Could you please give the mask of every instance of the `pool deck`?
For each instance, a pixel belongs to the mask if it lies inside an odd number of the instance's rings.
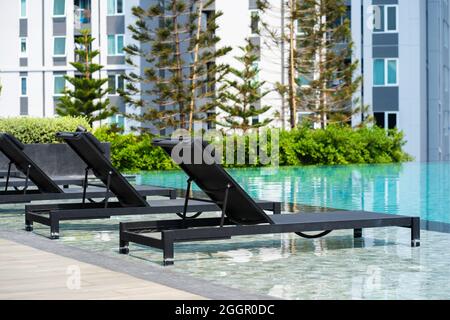
[[[28,233],[17,231],[0,231],[0,299],[60,299],[64,300],[79,299],[103,299],[163,300],[236,299],[249,299],[254,300],[271,298],[265,296],[245,293],[239,290],[234,289],[189,277],[157,266],[142,268],[142,264],[138,264],[113,258],[96,253],[92,253],[62,244]]]
[[[203,297],[149,281],[141,280],[127,274],[113,271],[90,264],[71,259],[6,240],[0,238],[0,299],[110,299],[166,299],[175,300],[182,299],[190,300],[203,299]]]

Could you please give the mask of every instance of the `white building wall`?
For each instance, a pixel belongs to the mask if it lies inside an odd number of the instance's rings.
[[[8,50],[0,50],[0,80],[3,86],[3,90],[0,96],[0,117],[20,116],[20,78],[22,74],[27,74],[28,115],[38,117],[53,117],[55,113],[54,78],[54,72],[62,72],[72,76],[75,70],[69,63],[75,60],[74,53],[75,21],[74,0],[66,0],[66,65],[60,66],[54,64],[53,49],[54,33],[53,0],[44,0],[40,1],[32,0],[27,0],[27,22],[28,26],[27,47],[27,66],[20,68],[20,39],[19,35],[20,25],[20,0],[14,0],[8,1],[0,0],[0,24],[5,32],[0,32],[0,42],[8,45]],[[107,77],[109,71],[122,71],[128,68],[125,64],[115,65],[108,65],[107,24],[107,0],[91,0],[91,28],[92,34],[95,39],[93,49],[100,49],[100,56],[95,60],[106,68],[101,72],[101,77]],[[125,28],[134,21],[131,12],[131,8],[147,0],[125,0],[124,14],[125,20]],[[131,35],[125,32],[125,46],[131,41]]]
[[[238,48],[245,45],[245,39],[248,38],[260,39],[260,60],[258,64],[260,69],[259,80],[266,81],[266,85],[262,89],[263,91],[272,90],[277,82],[282,83],[282,72],[281,47],[275,47],[267,32],[262,31],[262,37],[251,33],[251,14],[253,10],[250,11],[249,0],[241,1],[216,0],[215,9],[223,12],[223,16],[217,21],[219,26],[218,35],[221,39],[220,46],[229,46],[233,48],[232,52],[227,56],[220,59],[218,63],[226,63],[236,68],[242,68],[242,65],[233,58],[242,55],[242,51]],[[269,105],[273,108],[266,113],[260,116],[260,122],[267,118],[273,118],[276,112],[281,112],[281,96],[276,92],[272,92],[261,100],[261,106]],[[262,20],[266,21],[273,29],[280,33],[281,31],[281,20],[280,4],[278,0],[270,0],[271,3],[276,9],[266,14],[260,14]],[[281,127],[281,123],[278,119],[271,124],[276,127]]]
[[[267,81],[265,88],[267,90],[272,90],[277,83],[287,84],[287,73],[286,64],[288,57],[287,47],[280,44],[277,46],[266,31],[262,29],[261,40],[261,45],[260,80]],[[283,128],[289,124],[289,114],[287,105],[283,108],[283,102],[282,98],[278,92],[273,91],[262,99],[261,106],[267,105],[272,106],[271,110],[262,116],[262,121],[266,118],[274,118],[274,113],[280,113],[280,118],[274,120],[271,124],[274,127]],[[270,3],[273,9],[269,12],[261,14],[261,19],[269,24],[278,35],[282,34],[283,30],[286,26],[279,17],[283,16],[279,0],[271,0]],[[285,28],[284,32],[288,31]],[[284,124],[282,120],[284,118]]]
[[[426,23],[423,13],[426,12],[426,3],[422,0],[399,0],[399,70],[398,74],[399,78],[399,129],[404,131],[407,143],[403,149],[408,153],[414,156],[417,161],[426,161],[426,137],[427,133],[422,124],[426,124],[426,113],[423,112],[427,103],[426,100],[426,39],[422,31],[426,29]]]

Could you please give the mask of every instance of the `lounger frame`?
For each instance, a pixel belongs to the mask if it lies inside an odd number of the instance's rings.
[[[25,206],[25,227],[26,231],[32,231],[34,222],[50,226],[50,239],[57,239],[60,235],[59,229],[60,221],[75,220],[100,219],[118,216],[156,214],[177,214],[185,219],[187,212],[194,212],[194,218],[204,212],[221,211],[216,202],[209,200],[190,198],[191,181],[188,181],[188,188],[185,194],[185,198],[177,201],[157,201],[147,202],[129,182],[113,166],[109,160],[105,158],[99,146],[99,142],[90,133],[81,131],[73,133],[67,132],[58,133],[57,136],[65,140],[67,144],[71,147],[88,166],[85,173],[85,178],[87,182],[88,169],[92,171],[96,177],[106,185],[106,194],[102,203],[86,203],[84,195],[82,204],[63,204],[52,206],[45,205],[39,206]],[[281,212],[281,204],[276,202],[263,202],[258,203],[261,207],[276,213]],[[113,202],[108,201],[113,195],[119,201]],[[113,194],[109,193],[110,189]]]
[[[82,188],[64,190],[57,184],[23,151],[24,145],[10,134],[0,133],[0,151],[9,159],[8,168],[6,172],[6,180],[2,182],[2,191],[0,191],[0,204],[13,203],[27,203],[33,201],[64,200],[73,199],[82,199],[83,204],[87,200],[98,198],[108,198],[114,196],[107,185],[92,183],[88,182],[89,174],[92,169],[86,166],[84,178],[75,180],[81,183]],[[141,188],[139,197],[155,196],[156,195],[163,196],[176,197],[176,190],[169,188],[149,187],[147,188]],[[23,175],[23,187],[20,191],[18,186],[10,185],[10,178],[16,177],[19,170]],[[18,170],[18,171],[12,170],[13,164]],[[14,190],[7,190],[10,186],[14,187]],[[72,181],[66,179],[67,185]],[[62,185],[66,185],[66,183],[58,182]]]
[[[84,179],[79,180],[81,187],[76,189],[66,188],[64,192],[54,193],[46,193],[36,189],[30,189],[26,182],[22,190],[6,190],[10,186],[7,182],[5,183],[4,190],[0,191],[0,204],[15,203],[28,203],[34,201],[66,200],[81,199],[83,205],[87,200],[92,201],[91,199],[102,198],[108,199],[115,196],[114,193],[102,184],[89,183],[85,175]],[[176,199],[176,190],[172,188],[155,187],[139,189],[139,192],[143,198],[150,196],[159,196],[168,197],[171,199]],[[87,173],[90,168],[86,168]],[[66,182],[70,182],[68,179]]]
[[[386,227],[401,227],[411,229],[411,247],[420,247],[420,218],[358,211],[338,211],[323,213],[310,213],[275,216],[269,216],[264,211],[239,185],[221,166],[213,161],[209,163],[192,161],[188,163],[184,162],[179,165],[190,178],[188,185],[193,181],[222,209],[221,218],[197,219],[190,219],[184,214],[181,220],[120,223],[120,236],[119,253],[128,254],[130,242],[163,250],[163,265],[170,265],[174,264],[174,244],[180,242],[202,241],[228,239],[234,236],[244,236],[266,234],[295,233],[305,238],[322,237],[335,230],[343,230],[352,229],[356,238],[362,237],[362,229]],[[156,139],[153,144],[162,147],[168,155],[172,155],[173,148],[180,143],[189,148],[191,155],[196,153],[203,154],[205,149],[208,145],[203,141],[187,140],[166,140]],[[303,232],[321,232],[314,236],[309,236]],[[155,233],[160,235],[159,239],[152,236]],[[186,197],[185,202],[188,203],[190,199]]]
[[[155,214],[172,214],[185,215],[188,213],[195,213],[194,217],[206,212],[216,212],[221,210],[216,203],[205,199],[189,198],[192,200],[188,206],[182,198],[175,205],[173,196],[170,201],[164,200],[155,200],[151,201],[151,205],[146,207],[124,207],[118,202],[106,202],[99,203],[40,205],[27,205],[25,208],[25,231],[33,231],[33,223],[39,223],[50,227],[50,239],[58,239],[60,235],[60,221],[106,219],[115,216],[142,215]],[[259,201],[258,203],[262,208],[275,214],[281,214],[281,204],[277,202]]]
[[[169,196],[172,201],[158,200],[151,202],[151,205],[143,207],[124,207],[120,202],[110,202],[109,197],[105,197],[104,201],[100,203],[86,203],[83,199],[83,203],[44,205],[29,205],[25,206],[25,231],[33,231],[33,223],[39,223],[50,227],[50,239],[58,239],[60,235],[60,221],[106,219],[112,216],[142,215],[153,214],[177,214],[185,220],[194,218],[205,212],[216,212],[221,210],[214,201],[194,197],[190,197],[192,181],[188,179],[188,186],[186,190],[184,199],[174,204],[176,197],[175,190],[171,188]],[[261,201],[256,201],[262,209],[273,212],[273,214],[281,214],[281,203],[277,202]],[[187,213],[192,213],[196,213],[190,218],[187,217]],[[221,221],[224,216],[222,211]],[[90,197],[88,192],[86,198]]]
[[[120,242],[119,252],[123,254],[128,254],[130,242],[163,250],[163,264],[166,266],[174,264],[174,243],[186,242],[216,240],[229,239],[235,236],[245,236],[267,234],[296,233],[301,232],[310,232],[326,230],[343,230],[354,229],[354,238],[362,238],[362,229],[385,227],[402,227],[411,229],[411,246],[416,247],[420,246],[420,219],[415,217],[393,216],[393,219],[385,219],[375,220],[371,219],[345,222],[319,222],[292,224],[279,224],[239,225],[235,225],[226,218],[221,226],[222,218],[175,220],[139,222],[120,223]],[[160,233],[160,239],[148,235],[147,232],[154,233]]]

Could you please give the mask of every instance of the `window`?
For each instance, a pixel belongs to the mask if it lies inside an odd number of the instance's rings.
[[[297,79],[297,84],[302,87],[306,87],[310,86],[310,84],[313,79],[313,74],[300,74],[298,78]]]
[[[53,54],[55,57],[62,56],[66,56],[66,38],[64,37],[54,37],[54,43]]]
[[[381,128],[386,129],[394,129],[398,127],[398,113],[396,112],[375,112],[374,115],[376,125]]]
[[[444,46],[445,48],[449,48],[449,37],[450,39],[449,24],[446,22],[444,22],[443,25],[443,40]]]
[[[389,31],[396,31],[397,29],[397,7],[395,6],[386,6],[386,30]]]
[[[398,32],[398,5],[388,5],[384,6],[376,6],[374,10],[374,32]]]
[[[385,83],[385,73],[384,60],[382,59],[377,59],[375,60],[374,61],[374,72],[373,70],[374,78],[374,85],[384,85]]]
[[[373,68],[373,72],[374,86],[394,86],[398,85],[398,59],[374,59]]]
[[[259,13],[258,11],[252,11],[251,14],[251,26],[250,24],[251,29],[251,33],[254,34],[258,34],[259,30],[259,24],[260,20]]]
[[[397,126],[397,114],[395,113],[387,113],[387,128],[390,129],[395,129]]]
[[[117,74],[115,75],[109,75],[108,78],[108,86],[111,91],[110,90],[110,95],[117,95],[119,89],[122,90],[124,89],[124,80],[122,76],[123,75]]]
[[[75,12],[75,22],[77,26],[83,24],[87,24],[91,22],[91,0],[75,0],[74,4]]]
[[[121,115],[115,115],[110,117],[110,124],[115,124],[118,126],[116,127],[124,128],[125,124],[124,117]]]
[[[450,71],[448,67],[446,66],[444,66],[444,91],[447,92],[449,91],[450,79]]]
[[[27,56],[27,38],[20,38],[20,56],[23,57]]]
[[[27,0],[20,0],[20,17],[22,18],[26,18],[27,16]]]
[[[124,10],[123,5],[124,7],[124,0],[108,0],[108,4],[107,9],[108,15],[119,15],[123,14]]]
[[[27,77],[22,77],[20,78],[21,82],[21,96],[27,96]]]
[[[202,11],[201,24],[201,30],[203,31],[207,31],[209,26],[211,25],[211,20],[214,13],[214,11],[213,11],[205,10],[207,11]],[[215,33],[215,30],[209,30],[213,33]]]
[[[65,1],[67,0],[53,0],[53,16],[59,17],[64,16],[65,16]]]
[[[55,75],[54,78],[54,96],[60,96],[62,95],[65,88],[65,80],[64,75]]]
[[[122,55],[125,53],[123,52],[124,46],[124,35],[108,35],[108,55],[112,56],[115,55]]]
[[[387,60],[387,84],[389,85],[393,85],[397,84],[397,61],[395,60]]]

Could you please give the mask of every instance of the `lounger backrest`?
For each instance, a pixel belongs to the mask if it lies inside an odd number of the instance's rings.
[[[50,193],[61,193],[63,192],[58,185],[53,182],[51,178],[40,169],[28,156],[24,151],[24,145],[12,135],[5,133],[0,133],[0,150],[15,166],[20,171],[21,171],[25,176],[29,167],[29,178],[41,192]]]
[[[224,169],[220,164],[210,162],[201,157],[202,161],[193,162],[194,154],[203,155],[205,149],[209,144],[196,140],[179,141],[175,140],[166,140],[154,139],[153,144],[163,148],[169,156],[172,156],[172,152],[177,145],[179,147],[174,151],[175,157],[177,154],[182,155],[185,151],[190,150],[191,154],[190,161],[185,161],[179,165],[184,171],[197,185],[212,200],[222,209],[227,186],[230,186],[229,191],[226,209],[226,216],[233,222],[237,224],[246,224],[273,223],[271,219]],[[177,152],[181,149],[184,151]]]
[[[126,179],[119,171],[115,169],[111,162],[105,157],[103,148],[98,140],[89,132],[59,132],[56,137],[63,139],[79,156],[87,165],[91,169],[95,176],[99,179],[106,185],[108,181],[108,176],[111,172],[110,183],[110,190],[118,199],[122,205],[130,207],[133,206],[143,207],[149,205],[146,201]]]

